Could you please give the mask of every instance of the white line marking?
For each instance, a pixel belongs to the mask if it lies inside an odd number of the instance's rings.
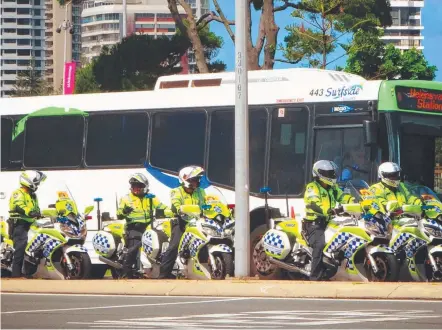
[[[408,299],[385,299],[381,298],[375,299],[357,299],[335,298],[296,298],[274,297],[251,297],[243,296],[245,297],[231,296],[227,297],[207,296],[166,296],[158,295],[154,296],[150,295],[135,295],[113,294],[84,294],[48,293],[20,293],[2,292],[1,295],[19,295],[32,296],[36,295],[47,296],[67,296],[71,297],[75,296],[82,297],[108,297],[135,298],[178,299],[188,298],[195,299],[230,299],[237,298],[253,300],[281,300],[304,301],[331,301],[339,303],[352,302],[365,302],[388,303],[392,302],[399,303],[405,303],[409,302],[416,303],[437,303],[442,304],[442,300]]]
[[[49,312],[67,311],[78,310],[85,310],[102,309],[123,308],[134,307],[155,306],[178,305],[192,304],[211,303],[231,301],[242,300],[246,300],[249,298],[234,298],[236,299],[213,300],[192,301],[159,303],[142,304],[122,305],[100,306],[92,307],[94,306],[88,307],[69,308],[57,309],[35,310],[8,311],[6,312],[1,312],[1,314],[11,314],[26,313]]]

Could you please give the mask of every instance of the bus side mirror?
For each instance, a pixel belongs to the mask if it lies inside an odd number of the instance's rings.
[[[368,120],[364,120],[363,122],[364,140],[364,145],[367,146],[373,146],[377,144],[377,135],[378,127],[377,122]]]

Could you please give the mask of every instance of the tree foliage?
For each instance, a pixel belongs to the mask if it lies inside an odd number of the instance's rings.
[[[43,75],[41,70],[37,70],[35,64],[35,60],[32,58],[27,69],[18,73],[16,83],[13,87],[13,90],[11,94],[12,97],[17,97],[40,96],[49,95],[54,93],[53,87],[44,79]]]
[[[389,79],[434,80],[437,70],[435,66],[429,64],[422,52],[414,48],[403,52],[390,44],[386,45],[380,38],[383,34],[382,30],[374,29],[366,31],[362,30],[355,33],[352,44],[348,47],[348,56],[345,71],[357,74],[368,79]]]
[[[76,93],[88,93],[102,91],[124,91],[152,89],[160,76],[180,73],[182,68],[177,66],[186,52],[191,46],[189,39],[178,32],[170,39],[166,36],[155,38],[148,35],[131,35],[110,48],[104,46],[99,57],[78,71],[76,85]],[[225,71],[225,63],[218,61],[210,61],[215,58],[222,45],[223,39],[210,32],[207,27],[200,31],[199,35],[204,45],[204,55],[211,72]]]
[[[392,24],[390,9],[390,4],[388,0],[304,0],[298,1],[297,6],[293,5],[288,6],[296,9],[291,13],[297,22],[285,28],[289,32],[285,38],[286,46],[281,47],[287,62],[296,64],[302,61],[306,60],[310,66],[323,68],[324,69],[333,62],[328,59],[328,55],[332,53],[339,47],[346,49],[346,42],[341,39],[358,30],[366,30],[378,26],[387,26]]]

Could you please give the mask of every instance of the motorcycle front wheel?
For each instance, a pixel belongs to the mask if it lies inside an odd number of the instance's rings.
[[[373,257],[376,263],[378,270],[376,274],[367,256],[364,263],[367,271],[367,276],[370,282],[394,282],[398,281],[399,273],[399,265],[395,255],[391,254],[381,253],[374,253]]]
[[[85,279],[89,278],[91,271],[92,266],[90,258],[87,253],[73,252],[69,254],[69,258],[70,256],[71,261],[75,268],[71,271],[69,271],[67,265],[65,261],[62,262],[64,271],[64,275],[66,279]]]
[[[211,265],[212,269],[211,275],[212,279],[217,280],[221,280],[225,279],[228,274],[231,278],[232,277],[234,276],[234,265],[233,254],[229,253],[218,253],[214,254],[215,261],[215,265]]]

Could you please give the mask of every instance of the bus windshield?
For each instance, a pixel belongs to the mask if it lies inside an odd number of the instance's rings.
[[[396,113],[393,117],[396,122],[400,139],[399,147],[401,164],[402,169],[406,180],[427,186],[434,190],[438,194],[442,194],[442,116],[434,116],[404,113]]]

